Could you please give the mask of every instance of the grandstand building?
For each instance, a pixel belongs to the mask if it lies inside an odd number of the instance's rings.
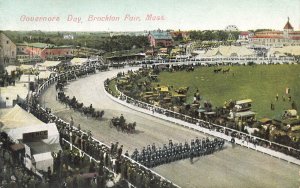
[[[294,29],[290,22],[289,21],[289,17],[288,20],[283,29],[283,31],[266,31],[256,32],[255,35],[249,38],[250,45],[255,46],[261,46],[274,47],[293,46],[299,46],[300,44],[300,31],[294,31]]]

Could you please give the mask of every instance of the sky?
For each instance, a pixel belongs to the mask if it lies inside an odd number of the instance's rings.
[[[228,25],[236,25],[241,30],[260,29],[265,28],[282,30],[289,17],[291,23],[295,30],[300,30],[300,0],[146,0],[44,0],[0,0],[0,30],[32,30],[55,31],[139,31],[159,29],[188,30],[198,30],[223,29]],[[164,20],[146,20],[148,15],[152,15],[152,18],[161,18]],[[115,20],[102,20],[106,17],[115,17]],[[98,17],[99,21],[92,21],[92,17]],[[45,20],[35,19],[43,16]],[[30,21],[33,17],[34,21]]]

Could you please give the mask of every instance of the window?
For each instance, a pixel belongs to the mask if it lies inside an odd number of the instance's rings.
[[[7,39],[6,43],[9,44],[9,41]]]

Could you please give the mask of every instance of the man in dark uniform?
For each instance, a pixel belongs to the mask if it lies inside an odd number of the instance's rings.
[[[123,128],[124,126],[126,121],[122,113],[119,120],[120,124],[120,127]]]
[[[156,151],[156,148],[155,143],[153,143],[151,149],[152,151]]]
[[[124,155],[128,157],[129,157],[129,154],[127,149]]]
[[[195,143],[199,145],[200,143],[200,141],[198,137],[196,137]]]
[[[110,153],[112,156],[114,149],[114,145],[115,144],[111,143]]]
[[[123,149],[123,145],[122,144],[118,150],[118,157],[121,157]]]
[[[172,148],[173,147],[173,143],[171,139],[169,141],[169,147]]]
[[[194,152],[191,148],[190,153],[190,160],[191,164],[193,164]]]

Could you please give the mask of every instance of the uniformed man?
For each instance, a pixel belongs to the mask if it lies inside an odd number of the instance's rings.
[[[123,149],[123,145],[122,144],[118,150],[118,157],[121,157]]]
[[[156,148],[155,143],[153,143],[151,149],[152,151],[156,151]]]
[[[126,121],[122,113],[119,119],[120,125],[122,127],[124,127]]]
[[[198,137],[196,137],[195,143],[199,145],[200,143],[200,141]]]
[[[171,139],[169,141],[169,147],[172,148],[173,147],[173,143]]]
[[[194,152],[192,148],[190,151],[190,160],[191,164],[193,164]]]
[[[127,149],[124,155],[128,157],[129,157],[129,154]]]
[[[111,143],[110,153],[112,156],[114,149],[114,145],[115,144]]]

